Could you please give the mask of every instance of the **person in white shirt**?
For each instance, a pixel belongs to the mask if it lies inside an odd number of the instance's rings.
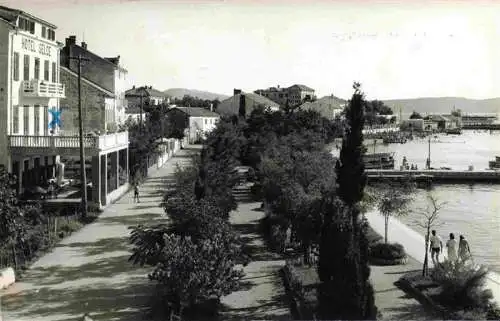
[[[432,261],[435,267],[438,263],[439,265],[439,255],[442,250],[443,245],[442,241],[440,237],[436,235],[436,231],[432,229],[432,234],[430,238],[430,249]]]
[[[447,241],[446,245],[448,252],[448,260],[454,263],[457,262],[458,258],[457,251],[457,241],[456,241],[453,233],[450,233],[449,235],[450,239]]]

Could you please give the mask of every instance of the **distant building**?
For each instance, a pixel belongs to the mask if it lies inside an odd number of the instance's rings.
[[[344,110],[346,103],[342,100],[332,95],[326,96],[315,101],[311,102],[306,102],[299,106],[303,110],[311,110],[316,111],[326,118],[333,120]]]
[[[221,115],[226,116],[238,116],[244,110],[245,117],[250,115],[251,112],[256,108],[260,106],[267,108],[273,111],[277,111],[280,107],[279,104],[261,95],[254,93],[245,93],[238,89],[234,89],[234,95],[231,97],[224,100],[219,104],[217,108],[217,112]]]
[[[151,86],[145,86],[139,87],[133,86],[132,88],[126,91],[125,96],[128,102],[128,108],[136,107],[140,107],[141,103],[141,95],[142,99],[143,106],[151,106],[163,104],[163,103],[168,104],[170,103],[170,99],[167,95],[160,91],[155,89]]]
[[[121,123],[126,119],[125,112],[127,105],[127,101],[125,97],[126,86],[126,82],[128,71],[120,65],[120,56],[109,58],[99,56],[88,49],[87,43],[83,42],[79,46],[76,42],[76,36],[71,36],[65,39],[65,46],[61,49],[60,65],[74,73],[66,74],[74,76],[65,79],[66,82],[77,84],[71,80],[78,71],[78,60],[69,58],[80,56],[89,60],[83,62],[81,72],[83,78],[112,94],[104,104],[105,108],[103,121],[104,125],[101,131],[114,130],[115,124]],[[76,103],[77,95],[77,87],[72,86],[71,88],[67,88],[67,100],[61,103],[72,108],[78,105]],[[84,96],[83,100],[86,101],[96,99],[88,96]],[[91,102],[86,105],[93,105]],[[78,112],[73,109],[73,113]],[[99,104],[102,105],[102,100]]]
[[[454,116],[450,115],[429,115],[425,117],[423,119],[436,124],[438,132],[439,131],[460,128],[461,128],[461,117]]]
[[[167,115],[176,121],[181,123],[179,125],[186,127],[188,141],[192,144],[200,140],[205,138],[207,134],[215,128],[220,119],[220,115],[210,110],[200,107],[173,107],[168,110]]]
[[[265,97],[277,103],[282,106],[284,106],[287,104],[290,106],[296,106],[301,104],[307,101],[314,101],[316,98],[315,94],[315,90],[311,88],[304,85],[296,84],[286,88],[280,88],[280,86],[275,87],[271,87],[267,89],[259,89],[255,91],[255,93]]]

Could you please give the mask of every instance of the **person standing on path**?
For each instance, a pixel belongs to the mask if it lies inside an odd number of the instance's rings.
[[[136,183],[134,186],[134,203],[135,203],[137,199],[137,203],[140,203],[139,194],[138,184]]]
[[[435,267],[439,264],[439,255],[441,251],[442,253],[443,244],[441,238],[437,235],[435,230],[432,230],[432,235],[430,238],[430,249],[432,261]]]
[[[460,239],[459,243],[458,254],[460,258],[461,262],[465,262],[467,260],[471,257],[471,254],[469,245],[467,241],[463,235],[460,235]]]
[[[449,237],[451,238],[447,241],[446,245],[448,252],[448,260],[452,262],[453,263],[457,262],[458,258],[457,253],[457,241],[456,241],[453,233],[450,233]]]

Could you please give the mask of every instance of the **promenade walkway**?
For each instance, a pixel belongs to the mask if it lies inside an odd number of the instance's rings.
[[[230,220],[236,230],[241,234],[244,241],[248,246],[252,261],[244,268],[245,276],[243,279],[243,284],[242,289],[222,298],[221,302],[223,305],[220,320],[292,320],[290,313],[285,292],[279,273],[280,268],[284,266],[285,261],[276,254],[269,252],[258,230],[259,220],[265,216],[264,212],[259,209],[261,202],[239,202],[237,210],[230,213]]]
[[[128,239],[130,231],[128,226],[159,220],[165,220],[164,211],[159,206],[163,196],[163,190],[166,183],[172,180],[178,163],[182,166],[190,163],[190,154],[197,152],[197,146],[189,146],[170,159],[162,168],[153,171],[148,179],[140,187],[141,203],[133,203],[133,196],[130,192],[104,210],[96,221],[61,241],[53,251],[42,257],[32,265],[21,281],[1,292],[1,321],[57,321],[61,320],[72,321],[80,320],[84,313],[88,312],[96,320],[104,320],[137,321],[142,320],[147,309],[154,284],[147,279],[148,268],[137,267],[128,262],[130,245]]]
[[[424,259],[425,237],[395,218],[391,218],[389,223],[388,242],[397,242],[403,245],[408,255],[412,257],[422,266]],[[500,305],[500,274],[493,272],[489,272],[486,287],[492,290],[494,296],[494,300]],[[382,235],[384,234],[384,217],[375,211],[373,211],[366,214],[367,219],[374,230]],[[429,257],[429,263],[432,268],[432,263]],[[446,250],[444,254],[446,258]]]

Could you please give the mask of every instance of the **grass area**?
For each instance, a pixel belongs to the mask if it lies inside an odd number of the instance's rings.
[[[79,230],[84,226],[91,223],[97,219],[99,213],[89,212],[87,218],[82,218],[79,213],[73,215],[55,216],[48,216],[43,223],[36,225],[26,231],[26,236],[23,244],[16,244],[13,251],[12,246],[0,246],[0,268],[13,267],[16,273],[16,279],[20,279],[29,266],[42,256],[49,252],[64,238]]]

